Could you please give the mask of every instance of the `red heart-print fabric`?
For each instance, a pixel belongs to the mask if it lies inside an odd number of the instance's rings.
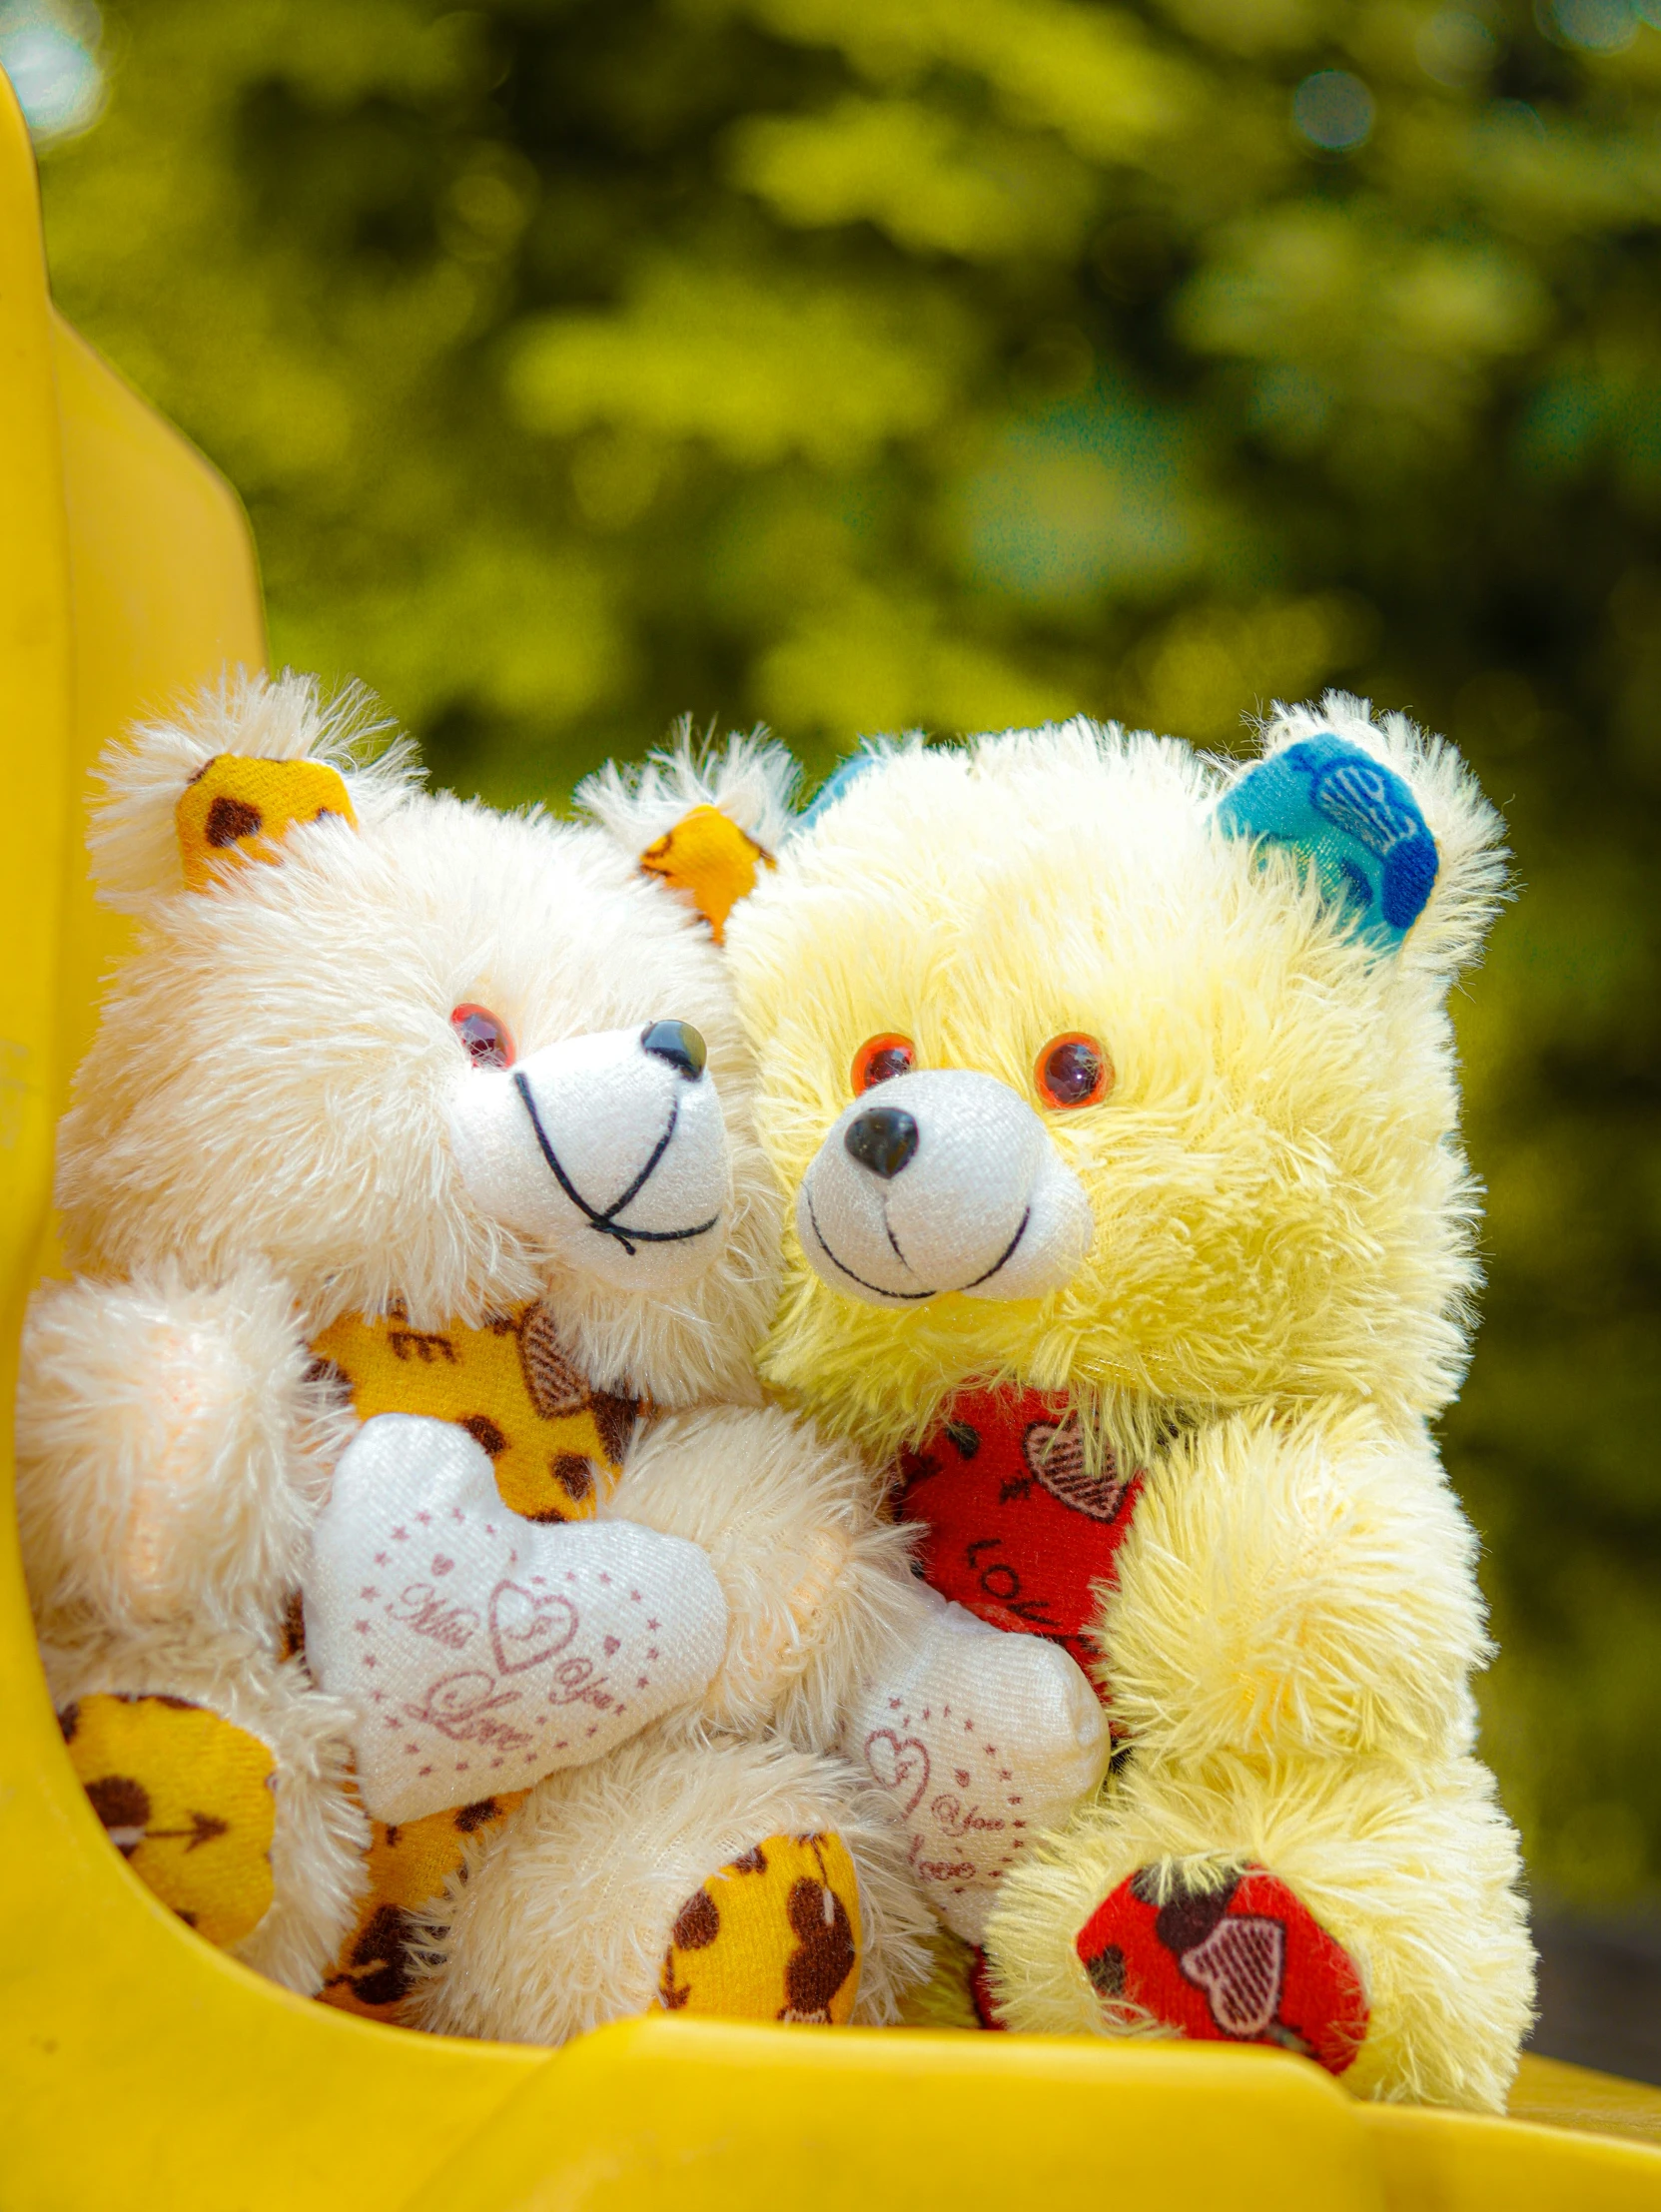
[[[1043,1636],[1063,1645],[1088,1673],[1098,1656],[1089,1633],[1098,1608],[1098,1588],[1117,1581],[1117,1553],[1130,1527],[1146,1478],[1139,1472],[1125,1477],[1109,1452],[1100,1468],[1088,1469],[1078,1423],[1066,1400],[1034,1391],[962,1392],[920,1449],[901,1458],[897,1514],[924,1529],[917,1555],[926,1580],[936,1591],[999,1628]]]
[[[1250,1866],[1210,1891],[1184,1882],[1180,1869],[1171,1868],[1163,1882],[1147,1867],[1120,1884],[1090,1917],[1076,1939],[1076,1948],[1096,1991],[1107,2003],[1136,2006],[1189,2037],[1273,2043],[1311,2057],[1333,2074],[1341,2074],[1351,2063],[1366,2033],[1369,2011],[1358,1971],[1348,1952],[1325,1931],[1285,1884],[1260,1866]]]

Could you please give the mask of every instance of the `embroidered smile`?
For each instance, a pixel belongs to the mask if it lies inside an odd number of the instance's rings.
[[[521,1071],[514,1071],[510,1079],[525,1108],[539,1148],[559,1187],[597,1232],[614,1238],[631,1257],[639,1244],[684,1241],[709,1233],[720,1219],[719,1211],[704,1222],[673,1230],[646,1229],[619,1222],[616,1216],[640,1194],[666,1153],[674,1137],[679,1115],[679,1099],[672,1104],[667,1124],[639,1173],[612,1205],[602,1211],[594,1207],[575,1186],[560,1161],[544,1129],[528,1083]]]
[[[1031,1206],[1026,1209],[1012,1239],[992,1266],[969,1282],[946,1290],[936,1287],[913,1292],[900,1290],[872,1282],[856,1273],[840,1257],[830,1245],[818,1221],[810,1187],[804,1190],[810,1221],[818,1244],[837,1269],[850,1280],[882,1297],[910,1302],[920,1302],[944,1294],[960,1294],[981,1286],[996,1276],[1016,1252],[1031,1220]],[[884,1207],[884,1229],[889,1243],[909,1273],[912,1269],[889,1224]]]

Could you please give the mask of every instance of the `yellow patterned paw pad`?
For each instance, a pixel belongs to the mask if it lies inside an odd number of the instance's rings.
[[[253,1931],[271,1905],[274,1889],[270,1852],[275,1825],[275,1759],[266,1744],[204,1707],[163,1695],[93,1694],[61,1710],[58,1719],[74,1770],[117,1849],[157,1896],[210,1942],[229,1946]]]
[[[273,863],[279,859],[277,846],[290,828],[331,813],[356,826],[356,816],[343,777],[332,765],[312,760],[268,760],[226,754],[214,757],[186,788],[176,806],[176,825],[186,887],[196,892],[210,888],[223,863],[251,860]]]
[[[851,2014],[859,1986],[861,1941],[857,1875],[841,1838],[827,1833],[803,1837],[771,1836],[704,1881],[680,1907],[663,1960],[654,2011],[681,2011],[730,2018],[845,2025]]]
[[[717,944],[723,943],[725,923],[733,907],[754,889],[759,868],[776,866],[771,854],[714,806],[699,805],[643,852],[638,865],[643,872],[658,878],[703,915]]]
[[[413,1930],[412,1914],[437,1897],[464,1859],[466,1840],[495,1830],[529,1793],[515,1790],[397,1825],[374,1821],[368,1860],[369,1888],[360,1905],[358,1919],[320,1993],[321,2001],[364,2016],[400,2024],[411,1988],[409,1943]]]

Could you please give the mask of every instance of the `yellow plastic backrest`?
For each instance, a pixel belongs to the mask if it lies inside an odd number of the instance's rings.
[[[193,1937],[128,1873],[75,1785],[34,1650],[10,1510],[10,1417],[3,1422],[6,1504],[0,1515],[0,1864],[5,1870],[0,1950],[0,2204],[44,2212],[153,2201],[183,2212],[307,2205],[395,2206],[544,2058],[538,2053],[397,2034],[286,1995]],[[122,925],[91,900],[82,845],[88,767],[125,724],[234,664],[261,665],[266,652],[257,574],[247,523],[229,486],[53,314],[46,289],[33,158],[10,89],[0,81],[0,939],[6,967],[0,1037],[0,1235],[3,1258],[0,1394],[10,1409],[23,1300],[50,1255],[51,1132],[74,1066],[90,1036],[99,978],[122,947]]]
[[[1661,2208],[1661,2151],[1600,2135],[1353,2104],[1312,2065],[1266,2051],[645,2020],[608,2028],[557,2055],[409,2034],[306,2002],[259,1979],[190,1933],[131,1875],[87,1806],[59,1737],[34,1651],[10,1507],[10,1420],[0,1430],[0,2212],[106,2212],[115,2203],[189,2212],[446,2212],[462,2204],[503,2212],[674,2206],[677,2212],[913,2212],[1101,2200],[1120,2212],[1374,2212]],[[91,901],[82,846],[86,770],[109,738],[194,685],[265,655],[258,584],[247,524],[229,487],[54,316],[47,296],[32,157],[16,106],[0,76],[0,935],[7,968],[0,1038],[0,1396],[10,1406],[23,1301],[51,1257],[51,1129],[91,1028],[100,976],[121,949],[120,926]],[[1535,2116],[1642,2137],[1661,2134],[1661,2095],[1571,2069],[1534,2068]]]

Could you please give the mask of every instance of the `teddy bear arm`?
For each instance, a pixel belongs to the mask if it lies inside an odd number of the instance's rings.
[[[115,1283],[79,1278],[37,1290],[26,1324],[17,1411],[19,1517],[26,1569],[41,1620],[90,1619],[121,1631],[183,1620],[224,1628],[270,1627],[300,1579],[309,1528],[348,1423],[315,1375],[285,1286],[253,1267],[212,1286],[195,1286],[168,1272]]]
[[[604,1514],[689,1540],[704,1550],[726,1596],[730,1622],[726,1659],[701,1708],[703,1718],[741,1733],[768,1725],[805,1750],[829,1749],[849,1700],[910,1612],[909,1536],[878,1518],[878,1483],[857,1452],[777,1408],[723,1407],[659,1419],[633,1445]]]
[[[1468,1751],[1473,1718],[1468,1677],[1489,1655],[1474,1568],[1475,1541],[1423,1435],[1391,1436],[1367,1413],[1337,1408],[1283,1420],[1238,1416],[1190,1437],[1155,1473],[1119,1559],[1118,1586],[1104,1597],[1098,1639],[1116,1723],[1145,1754],[1185,1765],[1223,1753],[1330,1758],[1377,1752],[1442,1757]]]

